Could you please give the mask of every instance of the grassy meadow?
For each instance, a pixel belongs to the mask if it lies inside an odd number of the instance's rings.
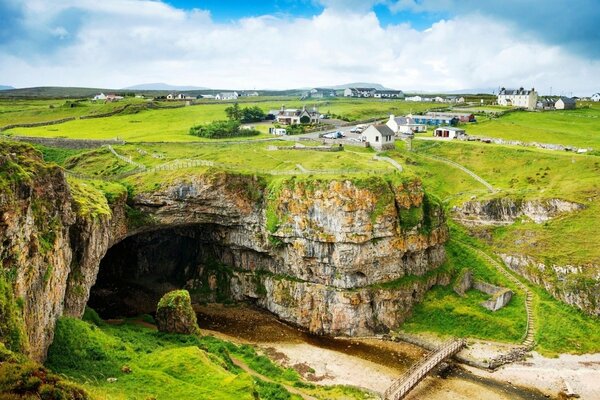
[[[584,105],[579,104],[578,108],[574,110],[562,110],[538,112],[512,112],[499,117],[489,117],[477,116],[478,122],[465,125],[467,133],[473,135],[500,138],[510,140],[518,140],[526,142],[535,142],[568,145],[591,148],[600,150],[600,103],[588,103]]]
[[[126,113],[104,118],[76,120],[55,125],[27,128],[17,128],[6,131],[7,134],[42,137],[57,137],[87,139],[113,139],[117,138],[133,142],[176,142],[209,141],[188,134],[189,128],[194,125],[205,123],[226,118],[224,110],[233,103],[203,103],[182,108],[164,109],[145,109],[135,113]],[[351,121],[372,118],[386,118],[391,113],[398,115],[426,110],[435,107],[435,103],[411,103],[400,101],[369,99],[348,99],[340,98],[317,101],[301,101],[295,98],[268,101],[244,102],[243,106],[259,106],[265,113],[272,109],[279,109],[284,103],[287,108],[311,107],[316,106],[321,113],[333,114]],[[41,101],[40,110],[28,110],[24,116],[6,114],[6,123],[27,122],[32,118],[43,121],[81,115],[90,111],[84,107],[96,107],[100,105],[81,106],[82,110],[72,111],[66,109],[56,114],[52,114],[55,109],[50,110],[46,101]],[[10,108],[10,102],[7,106],[5,101],[1,101],[0,106]],[[109,106],[121,105],[121,103],[114,103]],[[267,137],[261,135],[253,138]],[[34,115],[38,111],[43,113]],[[4,125],[1,121],[0,126]]]

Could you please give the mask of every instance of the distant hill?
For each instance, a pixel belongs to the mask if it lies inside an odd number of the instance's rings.
[[[187,86],[181,86],[171,85],[164,83],[148,83],[142,84],[127,87],[120,90],[147,90],[170,91],[182,91],[203,90],[208,90],[210,89],[205,87]]]
[[[10,86],[0,85],[0,90],[6,90],[15,89],[14,87]]]
[[[324,86],[323,88],[339,90],[342,90],[348,88],[354,87],[369,88],[373,88],[379,90],[390,90],[390,88],[387,88],[380,84],[376,83],[355,82],[357,83],[349,83],[340,85],[332,86]]]

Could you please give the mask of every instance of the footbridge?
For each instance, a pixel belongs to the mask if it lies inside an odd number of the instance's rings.
[[[401,377],[397,380],[384,392],[384,400],[399,400],[404,398],[419,382],[425,378],[427,374],[447,358],[454,355],[466,345],[466,339],[454,339],[443,344],[437,349],[432,351],[424,358],[419,362],[415,364]]]

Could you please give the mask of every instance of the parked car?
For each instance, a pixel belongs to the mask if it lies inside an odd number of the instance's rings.
[[[335,132],[331,132],[324,135],[323,134],[323,138],[332,139],[337,139],[345,137],[345,136],[341,131],[337,131]]]

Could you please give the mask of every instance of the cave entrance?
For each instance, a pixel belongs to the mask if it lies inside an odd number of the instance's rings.
[[[164,229],[141,233],[129,237],[111,247],[101,261],[96,283],[91,290],[88,305],[93,308],[104,318],[130,317],[142,314],[154,314],[158,302],[163,294],[171,290],[184,288],[188,290],[194,302],[207,303],[215,302],[226,303],[232,300],[230,285],[233,272],[231,265],[235,265],[243,249],[237,249],[221,244],[227,228],[211,224],[203,224]]]

